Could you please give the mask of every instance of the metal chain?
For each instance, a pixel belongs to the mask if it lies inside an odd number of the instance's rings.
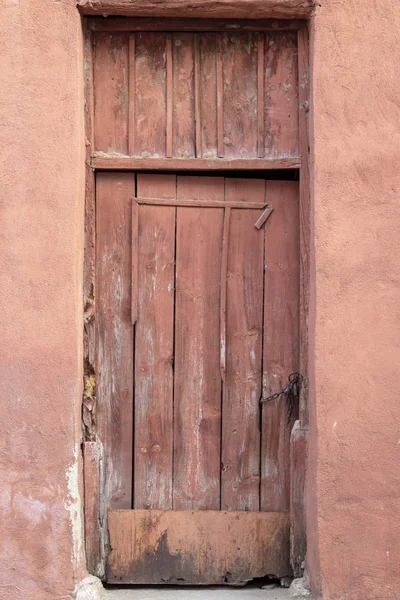
[[[288,380],[288,385],[280,391],[271,395],[267,397],[261,397],[260,402],[261,404],[278,400],[282,398],[286,398],[288,402],[288,420],[290,420],[292,416],[295,403],[295,401],[298,397],[299,393],[299,389],[300,373],[297,371],[289,375]]]

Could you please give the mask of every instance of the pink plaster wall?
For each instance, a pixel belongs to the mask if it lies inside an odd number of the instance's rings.
[[[0,290],[1,339],[0,348],[0,521],[0,599],[5,600],[52,600],[67,598],[83,572],[79,491],[80,406],[82,371],[82,309],[81,292],[84,174],[81,24],[73,0],[1,0],[0,7],[1,34],[0,39],[0,138],[1,156],[0,261],[1,267]]]
[[[400,6],[396,0],[320,0],[312,26],[312,176],[315,247],[312,308],[315,316],[311,347],[313,383],[312,392],[312,431],[315,436],[310,455],[308,522],[309,550],[309,569],[315,585],[320,585],[325,600],[394,600],[400,598],[400,400],[399,392],[400,332],[400,80],[399,72]]]

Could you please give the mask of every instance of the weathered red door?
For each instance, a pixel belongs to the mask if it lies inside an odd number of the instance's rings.
[[[266,179],[262,172],[233,173],[234,160],[243,169],[265,157],[280,160],[298,156],[296,32],[208,33],[123,33],[96,32],[94,43],[95,159],[104,170],[110,160],[120,170],[96,173],[96,434],[104,446],[105,467],[104,498],[108,512],[108,542],[107,579],[111,583],[241,584],[253,578],[269,575],[280,577],[291,574],[289,555],[289,440],[294,418],[284,398],[260,405],[260,400],[286,387],[288,376],[299,369],[299,211],[297,182]],[[206,170],[225,168],[230,170],[212,174]]]

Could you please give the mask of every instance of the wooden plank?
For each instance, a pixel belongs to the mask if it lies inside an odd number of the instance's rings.
[[[131,320],[131,199],[134,189],[134,175],[127,173],[115,174],[99,173],[96,180],[96,346],[97,418],[97,433],[104,446],[105,469],[107,476],[104,495],[106,507],[131,508],[132,471],[133,393],[133,329]]]
[[[299,131],[300,153],[302,160],[302,167],[300,171],[300,251],[301,255],[300,270],[300,370],[302,379],[301,383],[300,404],[300,420],[302,426],[308,426],[309,420],[308,381],[308,326],[310,275],[310,200],[309,177],[309,148],[308,125],[309,93],[308,35],[306,27],[298,32],[298,57],[299,79]]]
[[[84,68],[85,103],[85,132],[86,136],[85,163],[85,228],[84,251],[83,281],[84,325],[83,341],[84,345],[84,387],[82,411],[85,439],[92,439],[95,434],[95,414],[96,410],[95,395],[95,335],[94,312],[95,271],[95,185],[94,172],[90,165],[90,158],[94,148],[93,116],[93,47],[92,32],[84,30],[84,51],[85,55]]]
[[[263,33],[258,33],[258,56],[257,79],[257,108],[258,130],[257,146],[259,158],[263,158],[265,154],[265,128],[264,123],[265,117],[264,113],[265,109],[264,106],[265,84],[264,61],[264,49],[265,41]]]
[[[138,33],[136,37],[136,75],[135,116],[136,120],[135,127],[135,155],[145,158],[152,157],[165,157],[166,109],[166,35],[161,33]]]
[[[202,140],[201,131],[202,127],[201,120],[200,76],[200,36],[196,35],[194,37],[194,73],[195,107],[195,153],[196,157],[201,157]]]
[[[135,337],[136,353],[135,357],[134,486],[134,508],[145,509],[172,509],[173,380],[174,299],[175,208],[169,207],[140,206],[138,254],[139,272],[139,309]],[[176,197],[176,178],[172,175],[143,175],[138,175],[137,186],[138,193],[142,195],[160,195]]]
[[[201,107],[201,152],[200,156],[204,158],[217,158],[217,130],[218,126],[217,119],[217,67],[216,63],[217,45],[217,36],[214,34],[202,34],[200,37],[200,85]]]
[[[224,156],[228,158],[257,158],[257,96],[258,34],[253,32],[245,33],[235,33],[222,33],[223,40],[223,69],[224,73],[223,108],[224,132],[223,130]]]
[[[109,34],[100,32],[95,34],[94,41],[94,89],[95,93],[94,114],[94,141],[96,150],[110,153],[115,152],[128,154],[128,34],[124,33]]]
[[[291,572],[289,561],[289,515],[284,513],[200,511],[175,511],[111,510],[108,516],[111,552],[109,556],[107,575],[109,583],[162,584],[182,585],[201,584],[243,585],[253,578],[290,576]]]
[[[305,494],[306,482],[307,449],[308,439],[308,428],[302,427],[298,419],[293,426],[290,441],[290,514],[291,529],[290,542],[291,564],[293,571],[294,577],[302,577],[304,570],[304,562],[306,554],[306,511],[305,504],[306,498]]]
[[[224,87],[223,72],[222,49],[222,38],[221,34],[217,34],[216,41],[217,39],[216,50],[216,77],[217,99],[217,157],[224,157]]]
[[[299,155],[298,134],[298,100],[297,95],[298,87],[297,64],[297,42],[296,33],[286,32],[288,33],[272,33],[266,34],[265,67],[266,71],[265,102],[266,135],[265,140],[265,155],[273,157],[293,157]]]
[[[167,113],[166,132],[166,157],[172,157],[173,149],[173,66],[172,43],[172,34],[167,34],[166,39],[166,66],[167,74],[166,72],[167,88],[167,104],[166,109]]]
[[[260,465],[260,407],[262,355],[263,305],[263,271],[264,235],[254,227],[256,211],[250,210],[232,210],[231,215],[227,286],[227,351],[225,383],[223,387],[222,418],[222,469],[221,510],[259,511]],[[239,179],[226,179],[226,201],[236,200],[244,202],[250,197],[255,200],[263,201],[265,197],[265,180]]]
[[[134,155],[135,149],[135,125],[136,121],[135,116],[135,102],[136,90],[135,71],[136,63],[135,36],[133,33],[129,38],[129,103],[128,126],[128,137],[129,155]]]
[[[191,159],[167,158],[145,158],[119,157],[98,153],[94,153],[91,163],[92,168],[103,170],[137,170],[156,171],[160,170],[165,171],[183,171],[188,170],[192,171],[223,170],[265,170],[296,169],[300,167],[301,163],[299,158],[255,159],[222,159],[204,158],[200,159],[196,158]]]
[[[233,0],[228,3],[224,0],[193,0],[189,3],[184,0],[135,0],[135,3],[130,0],[79,0],[77,5],[80,12],[86,15],[108,15],[140,17],[168,17],[229,18],[234,17],[240,19],[250,18],[255,19],[271,18],[284,19],[306,19],[311,15],[313,7],[311,0]]]
[[[280,30],[296,30],[301,28],[305,25],[303,20],[290,20],[286,19],[282,20],[272,19],[210,19],[188,18],[184,19],[176,18],[164,18],[160,19],[156,18],[102,17],[93,17],[88,20],[90,30],[95,31],[165,31],[173,32],[192,31],[204,32],[209,31],[221,31],[226,30],[231,31],[250,30],[257,31]]]
[[[138,315],[138,304],[139,282],[138,264],[139,244],[139,207],[136,200],[132,198],[132,251],[131,256],[132,266],[131,289],[131,321],[133,325],[136,323]]]
[[[297,182],[283,181],[268,181],[267,186],[267,200],[275,208],[266,225],[265,250],[264,348],[263,353],[263,397],[265,398],[280,390],[287,385],[288,377],[291,373],[298,370],[299,362],[299,203]],[[289,423],[287,401],[278,400],[262,404],[261,509],[265,511],[289,510],[290,468],[290,432],[295,416]]]
[[[223,226],[223,210],[216,208],[199,208],[177,207],[175,362],[174,429],[174,472],[173,509],[187,509],[210,510],[220,508],[220,428],[221,390],[219,356],[219,314],[222,230]],[[177,195],[178,199],[193,198],[194,192],[199,199],[222,200],[224,196],[224,178],[182,177],[177,179]]]
[[[231,206],[225,208],[224,213],[223,235],[222,248],[221,270],[220,297],[220,364],[221,380],[225,382],[226,364],[226,318],[227,296],[227,279],[228,255],[230,228]]]
[[[267,220],[271,214],[273,209],[272,207],[269,207],[265,208],[260,216],[257,220],[254,225],[256,229],[260,229],[264,224]]]
[[[148,198],[139,197],[135,199],[138,204],[166,206],[185,206],[190,207],[227,208],[235,208],[262,209],[266,206],[264,202],[252,202],[234,201],[228,202],[213,200],[178,199]],[[251,191],[248,196],[251,197]]]
[[[100,441],[91,442],[85,441],[83,445],[84,489],[85,542],[87,565],[88,572],[102,579],[105,573],[105,550],[104,546],[105,526],[105,513],[102,500],[102,490],[104,482],[103,463],[103,448]]]
[[[174,33],[172,37],[173,73],[173,115],[172,138],[172,155],[179,158],[195,158],[195,121],[194,106],[195,102],[194,93],[194,36],[190,33]]]

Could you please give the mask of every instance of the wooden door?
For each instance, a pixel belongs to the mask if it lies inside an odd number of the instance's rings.
[[[299,221],[298,184],[294,181],[272,181],[257,177],[99,172],[96,181],[96,302],[97,430],[105,451],[105,496],[108,500],[109,553],[106,574],[109,583],[242,584],[255,577],[289,575],[289,440],[295,414],[290,414],[285,399],[261,405],[259,401],[286,386],[288,375],[298,370],[299,286]]]

